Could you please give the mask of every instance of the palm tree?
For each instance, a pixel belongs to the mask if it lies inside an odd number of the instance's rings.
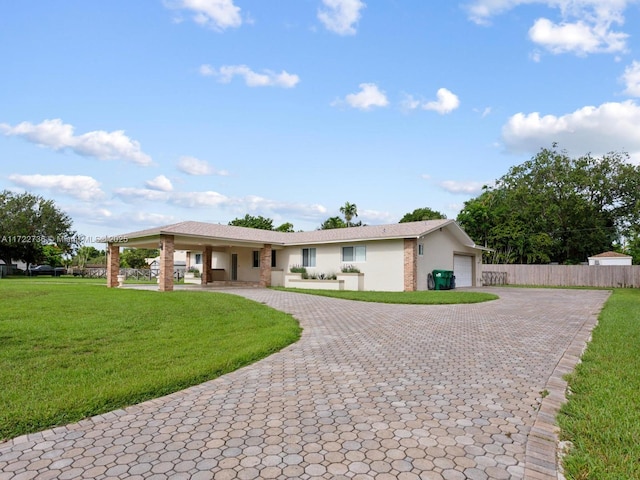
[[[345,202],[344,206],[340,207],[340,212],[344,215],[347,227],[350,227],[352,218],[358,216],[356,203],[355,205],[349,202]]]

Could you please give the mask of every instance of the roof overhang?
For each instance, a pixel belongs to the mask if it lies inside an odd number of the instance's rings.
[[[166,232],[160,231],[156,233],[138,237],[130,238],[123,238],[118,241],[111,242],[111,244],[126,248],[143,248],[156,249],[160,248],[161,236],[172,236],[174,239],[174,246],[175,250],[201,251],[206,247],[220,248],[231,247],[253,248],[258,249],[264,247],[265,242],[250,241],[218,237],[182,234],[176,234],[172,232]],[[272,244],[272,248],[276,249],[281,247]]]

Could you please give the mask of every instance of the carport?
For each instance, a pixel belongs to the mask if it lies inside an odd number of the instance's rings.
[[[263,230],[204,224],[199,222],[183,222],[173,225],[134,232],[108,238],[107,259],[107,287],[118,287],[117,279],[120,269],[120,248],[148,248],[160,250],[159,291],[173,291],[174,254],[176,250],[202,251],[203,273],[201,277],[201,284],[206,285],[214,280],[214,273],[211,266],[213,257],[217,255],[221,258],[231,257],[239,252],[258,251],[260,256],[259,267],[260,271],[258,284],[265,287],[271,284],[271,258],[273,249],[281,248],[282,243],[277,237],[282,233]],[[231,280],[231,261],[229,261],[224,273],[225,279]],[[243,280],[241,277],[233,280]]]

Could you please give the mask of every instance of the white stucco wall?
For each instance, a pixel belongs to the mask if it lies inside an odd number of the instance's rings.
[[[230,278],[231,272],[231,254],[238,254],[238,263],[237,280],[239,281],[260,282],[260,267],[253,268],[253,253],[254,249],[240,248],[232,248],[229,253],[228,257],[229,261],[227,271],[227,278]]]
[[[458,242],[454,236],[445,229],[430,233],[428,236],[418,239],[418,244],[423,244],[424,248],[424,253],[422,256],[418,255],[418,274],[417,290],[427,290],[427,275],[435,269],[450,270],[454,270],[454,254],[467,254],[474,257],[473,264],[473,274],[474,286],[481,285],[482,279],[482,271],[481,256],[479,252]]]
[[[403,240],[387,240],[383,241],[376,241],[341,243],[322,245],[314,245],[304,246],[304,248],[316,248],[316,267],[306,267],[309,273],[339,274],[343,265],[352,265],[358,268],[364,275],[364,290],[391,291],[402,291],[404,287],[404,273]],[[302,265],[302,246],[295,246],[286,248],[278,252],[278,264],[283,266],[287,272],[292,265]],[[362,262],[342,262],[342,247],[361,245],[366,246],[366,260]]]
[[[611,265],[632,265],[632,257],[588,257],[589,265],[598,265],[602,266]]]

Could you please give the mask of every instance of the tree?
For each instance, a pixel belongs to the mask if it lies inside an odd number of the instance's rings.
[[[345,202],[344,206],[340,207],[340,211],[344,216],[346,222],[346,226],[348,227],[352,226],[351,221],[353,217],[357,217],[358,215],[357,209],[357,205],[349,202]]]
[[[253,216],[246,214],[244,218],[237,218],[229,222],[229,225],[242,227],[284,232],[294,232],[294,226],[292,223],[286,222],[275,228],[273,226],[273,221],[272,219],[259,216]]]
[[[273,220],[271,219],[260,216],[253,216],[246,214],[244,218],[237,218],[227,223],[232,226],[235,226],[251,228],[267,230],[274,230],[273,224]]]
[[[78,249],[72,261],[72,263],[78,266],[78,268],[83,269],[87,263],[99,263],[101,257],[105,255],[104,251],[101,251],[92,246],[83,246]]]
[[[292,223],[286,222],[288,223],[284,223],[276,228],[275,229],[276,231],[288,233],[294,232],[294,227]]]
[[[64,254],[72,252],[78,245],[76,234],[72,229],[72,221],[69,216],[56,207],[53,201],[27,192],[18,194],[5,190],[0,193],[0,258],[7,264],[11,264],[15,260],[22,260],[28,265],[42,262],[45,258],[45,245],[54,245]]]
[[[44,245],[42,249],[42,257],[41,259],[43,263],[49,265],[53,267],[58,267],[63,266],[64,262],[63,255],[63,250],[56,245]]]
[[[320,228],[321,230],[330,229],[345,228],[347,227],[346,223],[338,216],[334,216],[336,217],[331,217],[326,220],[321,224]]]
[[[621,249],[621,253],[624,253],[633,257],[632,262],[635,265],[640,265],[640,226],[639,226],[629,231],[624,243],[624,248]]]
[[[134,268],[139,269],[148,267],[147,258],[156,258],[159,254],[159,249],[131,248],[125,248],[120,256],[120,263],[123,268]]]
[[[435,211],[427,207],[419,208],[410,213],[405,214],[399,222],[399,223],[403,223],[419,221],[433,220],[442,219],[446,219],[445,215],[437,211]]]
[[[614,244],[635,225],[640,217],[640,168],[629,164],[627,154],[610,153],[597,159],[589,155],[573,159],[555,145],[550,149],[543,149],[530,160],[512,168],[490,188],[485,188],[481,195],[466,202],[457,220],[469,235],[477,242],[495,250],[489,261],[505,263],[541,263],[556,262],[566,264],[585,262],[588,256],[612,249]]]

